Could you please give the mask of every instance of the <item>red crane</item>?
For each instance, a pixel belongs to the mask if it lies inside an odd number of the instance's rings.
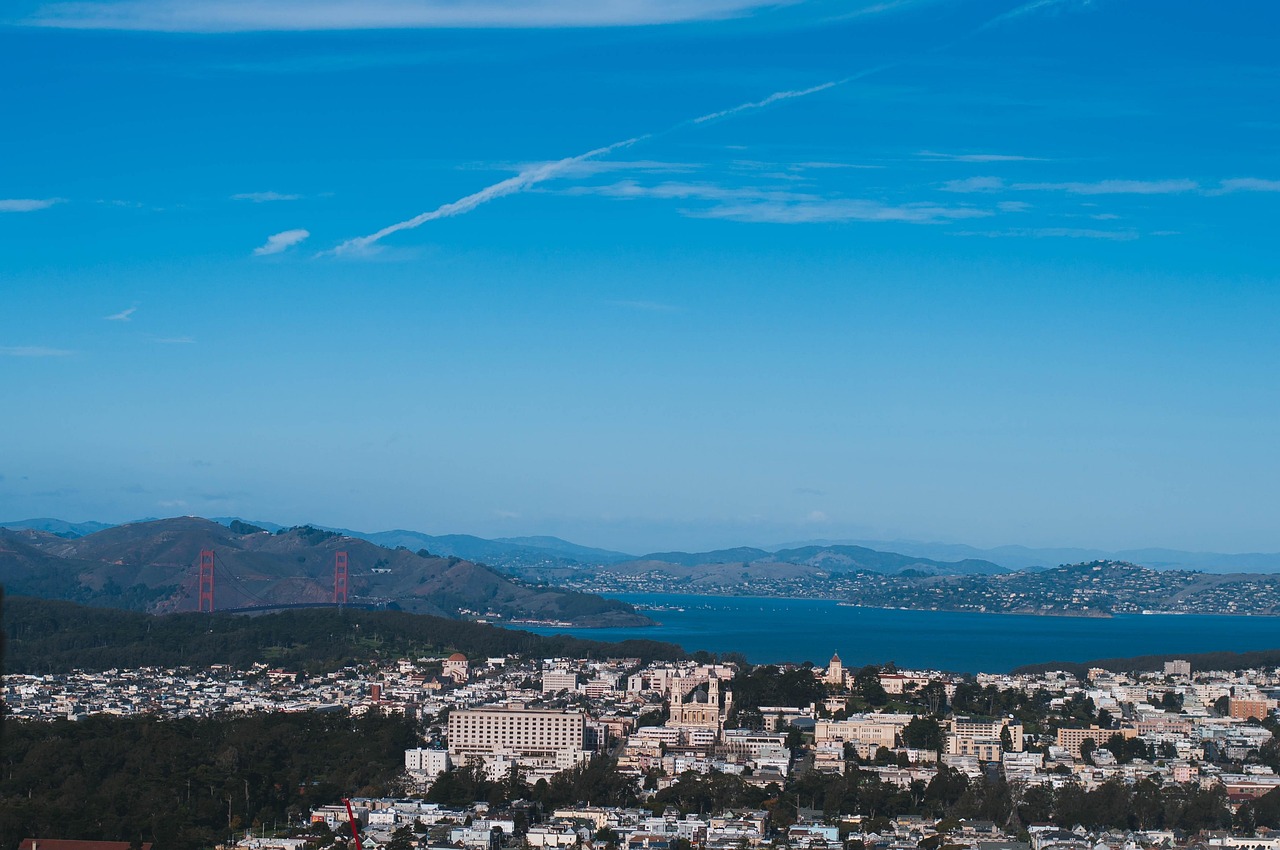
[[[354,841],[356,850],[362,850],[362,846],[359,834],[359,831],[356,819],[354,815],[350,799],[344,798],[344,802],[348,816],[350,827]]]

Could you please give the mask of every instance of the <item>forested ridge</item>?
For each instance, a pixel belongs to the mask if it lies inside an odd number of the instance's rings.
[[[541,636],[522,631],[407,612],[323,609],[306,609],[251,616],[190,613],[159,615],[83,606],[74,603],[28,597],[7,597],[3,603],[7,672],[36,674],[120,668],[226,665],[242,669],[261,661],[284,669],[323,672],[370,660],[458,651],[472,657],[515,655],[543,657],[636,657],[646,660],[679,659],[686,654],[677,645],[645,640],[605,643],[564,636]]]

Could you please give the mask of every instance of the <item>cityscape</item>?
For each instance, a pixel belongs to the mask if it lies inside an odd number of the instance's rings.
[[[745,667],[739,662],[645,662],[638,658],[470,658],[458,654],[362,664],[315,675],[256,665],[244,671],[224,666],[9,675],[4,686],[7,716],[47,724],[110,715],[119,718],[213,719],[258,713],[388,715],[412,725],[418,741],[388,773],[383,794],[296,808],[296,823],[268,825],[229,802],[229,822],[247,827],[222,841],[253,850],[301,850],[358,840],[365,847],[578,847],[584,845],[637,848],[796,846],[816,848],[956,846],[978,850],[1022,846],[1071,850],[1116,842],[1129,847],[1270,847],[1266,833],[1280,789],[1280,743],[1273,735],[1280,669],[1198,670],[1181,658],[1145,674],[1090,668],[1082,679],[1067,671],[969,676],[871,666],[847,669],[836,653],[825,666]],[[613,787],[555,807],[537,804],[540,787],[605,770]],[[837,780],[883,796],[871,809],[826,797]],[[1085,801],[1119,792],[1132,799],[1119,818],[1091,810]],[[1082,823],[1056,824],[1051,815],[1075,793]],[[1169,797],[1208,808],[1176,813]],[[728,783],[695,805],[705,783]],[[984,783],[1000,789],[983,798],[972,789]]]
[[[6,0],[0,3],[0,679],[0,850],[1280,850],[1280,49],[1280,4],[1113,0]]]

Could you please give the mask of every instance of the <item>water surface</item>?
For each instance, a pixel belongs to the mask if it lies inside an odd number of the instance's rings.
[[[846,666],[893,661],[901,667],[971,672],[1004,672],[1019,665],[1050,661],[1076,661],[1153,654],[1270,649],[1280,647],[1280,618],[1212,615],[1125,615],[1108,618],[1056,617],[844,607],[827,600],[702,596],[678,594],[632,593],[613,596],[642,608],[657,607],[670,610],[645,611],[661,624],[647,628],[572,629],[528,628],[540,634],[566,633],[589,639],[613,641],[637,637],[674,642],[689,650],[739,651],[754,663],[808,660],[823,665],[838,651]]]

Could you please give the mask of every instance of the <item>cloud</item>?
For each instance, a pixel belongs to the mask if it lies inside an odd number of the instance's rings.
[[[1222,180],[1218,188],[1208,193],[1217,195],[1238,192],[1280,192],[1280,180],[1249,177],[1250,178],[1237,178]]]
[[[950,207],[926,203],[888,204],[871,200],[849,199],[822,199],[817,201],[724,203],[703,211],[684,211],[691,217],[722,219],[754,223],[780,223],[787,224],[808,223],[891,222],[929,224],[946,221],[991,216],[990,211],[967,207]]]
[[[582,187],[575,187],[565,190],[565,194],[580,195],[591,194],[623,199],[652,198],[656,199],[726,201],[759,200],[791,201],[804,200],[820,200],[820,196],[793,192],[786,190],[762,189],[750,187],[734,188],[705,183],[666,182],[650,186],[643,185],[633,180],[624,180],[609,185]]]
[[[76,352],[70,350],[41,346],[9,346],[0,348],[0,355],[6,356],[31,358],[64,357],[72,355]]]
[[[1139,234],[1131,230],[1107,230],[1080,228],[1046,227],[1048,228],[1019,228],[996,231],[958,231],[952,234],[958,236],[974,236],[994,238],[1011,237],[1048,238],[1074,238],[1097,239],[1116,241],[1131,241],[1139,238]]]
[[[49,199],[0,199],[0,212],[28,212],[46,209],[64,201],[59,198],[51,198]]]
[[[813,510],[803,519],[807,523],[826,523],[829,519],[828,515],[824,512],[820,510]]]
[[[281,201],[289,201],[300,200],[304,196],[297,194],[284,194],[271,191],[261,192],[243,193],[232,195],[230,199],[259,203]]]
[[[269,236],[265,244],[255,249],[252,255],[259,256],[278,254],[310,237],[309,231],[302,229],[292,229]]]
[[[977,163],[1014,162],[1035,161],[1045,161],[1041,158],[1025,156],[987,153],[965,154],[953,154],[922,150],[916,155],[928,159],[956,162]]]
[[[1196,191],[1200,189],[1198,182],[1188,179],[1142,180],[1112,179],[1090,182],[1026,182],[1010,184],[998,176],[976,176],[968,178],[948,181],[941,186],[943,191],[959,193],[996,192],[1008,190],[1017,191],[1059,191],[1071,194],[1086,195],[1136,194],[1141,195],[1176,194]]]
[[[180,32],[215,32],[435,28],[518,28],[639,26],[742,16],[764,7],[779,5],[775,0],[611,0],[607,2],[584,2],[580,0],[326,0],[275,0],[259,3],[236,0],[77,0],[42,4],[23,24],[49,27]]]
[[[653,199],[707,201],[713,203],[709,208],[681,210],[684,215],[697,218],[715,218],[758,223],[808,223],[893,221],[913,223],[932,223],[949,220],[989,216],[992,212],[968,207],[949,207],[927,203],[887,204],[871,200],[826,198],[813,194],[753,187],[727,187],[704,183],[686,183],[668,182],[647,186],[628,180],[604,186],[576,187],[565,191],[569,194],[594,194],[623,199]]]
[[[103,318],[108,321],[117,321],[126,322],[131,321],[131,316],[137,310],[137,306],[133,306],[114,314],[106,316]]]
[[[1197,182],[1187,179],[1148,180],[1105,180],[1094,182],[1028,183],[1013,184],[1012,188],[1019,191],[1062,191],[1074,194],[1092,195],[1115,194],[1137,194],[1142,195],[1165,194],[1175,194],[1195,191],[1200,188]]]
[[[999,177],[981,176],[948,181],[941,186],[943,191],[959,193],[992,192],[1000,191],[1006,188],[1005,182]]]
[[[1031,204],[1020,201],[1002,201],[997,203],[997,209],[1002,212],[1023,212],[1031,209]]]

